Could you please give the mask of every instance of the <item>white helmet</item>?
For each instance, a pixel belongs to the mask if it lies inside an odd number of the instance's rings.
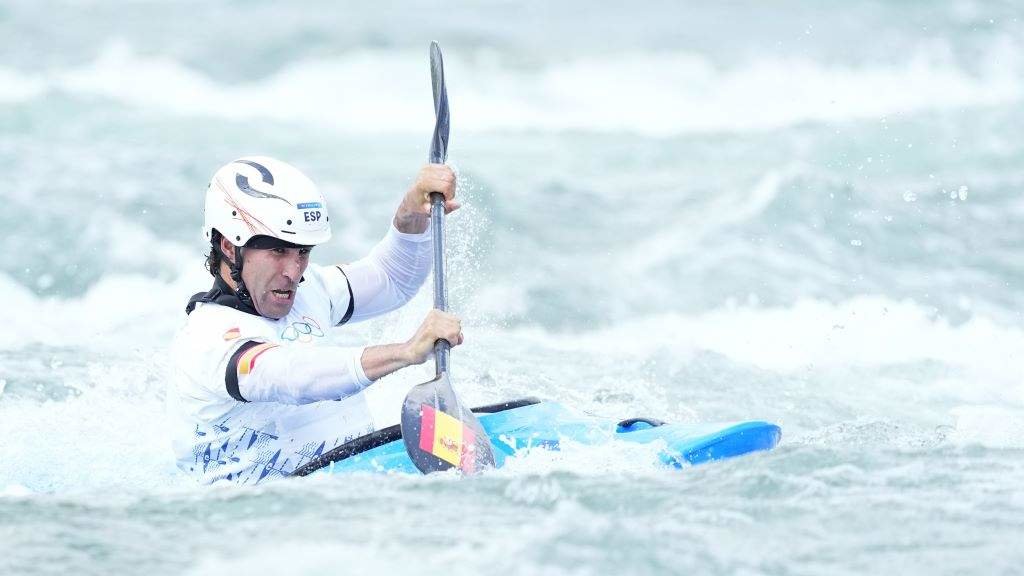
[[[292,244],[312,246],[326,242],[332,235],[325,198],[312,181],[293,166],[270,157],[251,156],[236,160],[220,168],[213,176],[206,193],[204,232],[205,237],[209,242],[214,228],[236,246],[244,246],[253,236],[269,236]]]

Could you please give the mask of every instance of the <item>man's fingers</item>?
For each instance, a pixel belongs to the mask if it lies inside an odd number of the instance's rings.
[[[441,338],[449,342],[452,348],[453,347],[461,345],[464,341],[464,336],[461,331],[452,336]]]
[[[427,196],[427,202],[429,205],[429,196],[431,192],[439,192],[443,194],[446,200],[452,200],[455,195],[457,179],[450,167],[440,164],[432,164],[426,166],[421,172],[418,179],[418,189]]]
[[[433,182],[431,183],[425,183],[421,188],[423,194],[425,194],[427,202],[429,203],[431,194],[435,192],[441,193],[444,197],[446,201],[452,201],[455,196],[455,189],[454,185],[441,185],[444,183],[438,182]]]
[[[449,342],[453,346],[458,346],[463,342],[464,338],[461,326],[461,320],[452,314],[432,309],[425,323],[429,325],[428,329],[432,334],[435,339],[443,339]]]

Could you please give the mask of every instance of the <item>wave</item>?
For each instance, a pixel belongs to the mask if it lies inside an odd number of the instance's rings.
[[[467,319],[486,337],[506,337],[552,350],[601,351],[616,342],[614,354],[641,356],[667,350],[680,357],[700,352],[713,352],[736,362],[781,373],[795,373],[811,368],[874,368],[920,362],[934,362],[967,368],[998,381],[1020,384],[1019,375],[1024,373],[1024,360],[1015,352],[1024,349],[1024,331],[977,314],[960,323],[952,323],[932,307],[909,300],[895,300],[882,296],[862,295],[837,303],[805,298],[787,307],[761,307],[755,303],[739,304],[732,302],[698,315],[669,312],[646,316],[590,331],[552,332],[533,324],[509,329],[487,311],[497,307],[490,299],[506,299],[510,293],[495,286],[482,286],[477,300],[470,301]],[[175,280],[168,282],[136,274],[108,274],[80,297],[65,299],[38,296],[10,277],[0,274],[0,289],[8,296],[9,328],[0,339],[0,347],[13,351],[29,345],[80,346],[95,350],[112,349],[136,342],[168,341],[183,320],[183,305],[189,296],[209,284],[208,273],[197,265],[188,265]],[[395,316],[385,329],[412,332],[430,305],[429,291],[422,291],[411,305]],[[361,335],[380,334],[381,326],[357,330]]]
[[[979,444],[994,448],[1021,447],[1019,432],[1024,422],[1024,361],[1017,352],[1024,347],[1024,330],[977,314],[957,324],[936,313],[935,308],[907,300],[895,300],[879,296],[860,296],[836,303],[806,299],[787,307],[767,308],[750,305],[728,305],[695,316],[670,313],[647,316],[589,332],[558,333],[536,328],[523,328],[494,337],[526,350],[544,350],[548,356],[595,360],[612,369],[631,375],[631,387],[639,396],[657,400],[664,390],[679,386],[684,398],[699,399],[702,419],[715,418],[713,411],[732,407],[731,396],[742,397],[744,410],[764,410],[763,418],[775,412],[794,430],[813,431],[823,422],[884,421],[919,427],[952,426],[948,439],[955,444]],[[648,382],[652,365],[669,364],[655,371],[657,382]]]
[[[489,323],[466,325],[470,345],[458,352],[460,391],[470,404],[538,393],[579,409],[614,412],[640,409],[676,420],[729,418],[730,395],[743,395],[739,417],[785,418],[790,431],[819,429],[822,422],[882,421],[935,427],[936,422],[953,424],[950,443],[1017,448],[1024,414],[1024,360],[1016,353],[1024,347],[1024,330],[977,315],[954,324],[926,305],[876,296],[859,296],[839,303],[804,299],[789,307],[766,308],[753,305],[728,305],[696,315],[665,313],[638,318],[600,329],[556,333],[539,327],[508,328]],[[0,452],[0,495],[17,497],[34,492],[97,490],[115,486],[147,487],[187,485],[171,466],[162,400],[168,367],[162,351],[181,322],[183,298],[207,281],[201,268],[169,282],[133,275],[108,275],[80,298],[64,300],[39,297],[0,274],[12,315],[0,346],[15,362],[0,391],[0,434],[6,439]],[[396,375],[370,389],[373,409],[381,424],[394,415],[407,387],[430,377],[430,365]],[[412,332],[430,302],[425,296],[382,327],[361,326],[343,337],[393,341]],[[570,454],[523,461],[523,470],[556,468]],[[725,392],[690,388],[715,385],[723,378],[752,381],[727,384]],[[702,375],[709,355],[724,361],[710,365],[715,376]],[[667,371],[644,373],[653,363],[668,363]],[[133,301],[118,297],[127,291],[141,296]],[[609,453],[610,467],[621,459]],[[62,365],[61,358],[82,357]]]
[[[879,296],[859,296],[839,303],[805,299],[787,307],[771,308],[732,304],[694,316],[670,313],[644,317],[592,332],[574,333],[570,337],[526,327],[522,335],[554,349],[602,350],[614,342],[620,354],[643,355],[665,350],[687,356],[699,352],[714,352],[737,362],[781,373],[795,373],[811,368],[878,367],[933,361],[988,372],[1000,380],[1016,381],[1016,375],[1024,373],[1024,359],[1016,359],[1015,351],[1024,348],[1024,331],[1014,327],[1001,325],[983,316],[975,316],[956,326],[937,313],[934,308],[908,300],[897,301]]]
[[[839,122],[921,112],[1006,104],[1021,100],[1024,84],[1016,42],[998,39],[990,44],[979,70],[968,70],[957,63],[949,46],[939,42],[921,45],[917,50],[884,63],[838,63],[817,61],[801,56],[765,55],[726,67],[698,53],[680,51],[631,53],[548,62],[535,68],[511,67],[490,52],[449,53],[446,64],[457,131],[568,131],[627,132],[658,136],[700,132],[768,130],[806,122]],[[27,73],[0,69],[0,103],[30,102],[57,91],[84,98],[99,98],[161,113],[245,120],[330,124],[340,130],[371,133],[428,132],[432,121],[427,67],[421,52],[360,49],[335,58],[298,60],[269,76],[245,81],[222,81],[168,57],[139,54],[124,42],[110,42],[90,64],[78,68]]]

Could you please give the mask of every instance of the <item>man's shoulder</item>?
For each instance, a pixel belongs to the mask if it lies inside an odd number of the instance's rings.
[[[338,270],[336,266],[323,266],[310,263],[303,275],[303,281],[300,285],[300,289],[311,288],[319,292],[323,297],[327,297],[326,281],[328,282],[330,276]]]
[[[321,266],[314,264],[310,264],[303,275],[303,279],[297,291],[298,296],[295,303],[295,307],[301,310],[319,311],[325,309],[329,311],[332,304],[332,295],[339,291],[338,284],[345,283],[344,274],[335,266]]]
[[[275,331],[271,321],[267,319],[214,303],[198,304],[194,311],[189,315],[186,323],[179,334],[179,339],[183,338],[193,342],[228,342],[241,338],[262,338],[274,335]]]

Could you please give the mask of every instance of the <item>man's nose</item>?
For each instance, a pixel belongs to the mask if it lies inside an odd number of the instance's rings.
[[[301,256],[297,255],[295,257],[287,259],[284,269],[284,274],[291,282],[297,282],[302,272],[302,260]]]

